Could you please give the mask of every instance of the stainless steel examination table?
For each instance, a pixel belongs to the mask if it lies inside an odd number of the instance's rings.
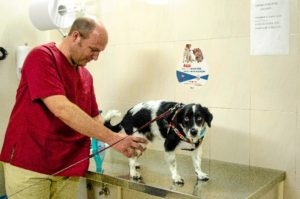
[[[246,199],[244,198],[282,199],[283,185],[285,177],[285,172],[276,170],[248,166],[223,162],[219,161],[203,159],[202,164],[202,170],[209,175],[210,180],[206,182],[197,181],[192,163],[191,157],[186,155],[177,154],[177,165],[179,173],[185,182],[184,186],[174,185],[171,180],[169,168],[164,158],[164,153],[152,150],[148,150],[140,157],[139,161],[141,165],[140,171],[143,177],[140,182],[130,180],[129,175],[128,159],[114,150],[108,150],[104,162],[104,174],[98,174],[92,171],[89,172],[84,180],[86,187],[85,193],[80,193],[89,199],[107,198],[118,199],[136,199],[140,198],[147,199],[172,198],[178,198],[182,199],[189,198],[214,199]],[[93,170],[93,165],[91,165],[90,170]]]

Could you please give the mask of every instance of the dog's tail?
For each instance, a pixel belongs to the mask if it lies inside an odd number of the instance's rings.
[[[119,117],[121,116],[121,112],[117,110],[112,110],[108,112],[104,117],[104,126],[105,126],[115,132],[120,132],[122,129],[121,122],[115,125],[112,125],[110,122],[112,118]]]

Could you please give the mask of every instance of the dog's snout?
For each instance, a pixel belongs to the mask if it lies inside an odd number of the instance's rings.
[[[190,131],[190,132],[192,136],[196,136],[197,134],[197,130],[194,128],[193,127]]]

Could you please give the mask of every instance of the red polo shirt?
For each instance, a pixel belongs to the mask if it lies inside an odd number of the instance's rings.
[[[88,156],[90,149],[90,139],[69,127],[51,113],[41,99],[53,95],[64,95],[72,102],[76,104],[91,117],[98,116],[98,108],[95,97],[92,77],[88,70],[83,67],[79,67],[76,71],[55,45],[55,43],[50,43],[33,49],[26,58],[22,71],[22,77],[17,91],[16,100],[8,125],[0,157],[0,161],[7,162],[16,166],[34,171],[51,175],[64,168]],[[68,176],[80,176],[84,175],[88,167],[89,161],[87,160],[76,166],[64,171],[57,175]]]

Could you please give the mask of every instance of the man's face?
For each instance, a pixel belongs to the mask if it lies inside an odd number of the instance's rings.
[[[89,62],[93,60],[97,60],[99,56],[100,53],[105,49],[107,42],[107,37],[105,34],[101,34],[101,30],[95,28],[89,35],[86,39],[79,34],[77,39],[75,40],[75,44],[71,51],[71,60],[74,65],[80,66],[84,66]]]

